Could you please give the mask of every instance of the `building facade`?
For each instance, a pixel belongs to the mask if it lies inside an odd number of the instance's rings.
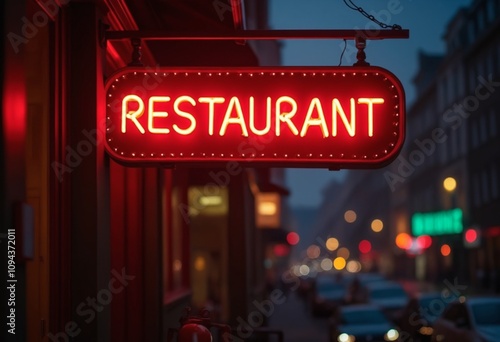
[[[500,175],[500,135],[498,122],[500,115],[500,99],[497,93],[500,79],[500,37],[498,33],[500,28],[500,1],[476,1],[468,10],[467,20],[461,29],[461,38],[465,43],[463,64],[468,71],[467,80],[467,92],[462,104],[464,108],[470,115],[467,119],[468,142],[469,156],[467,163],[468,169],[468,183],[470,203],[470,224],[478,228],[480,233],[480,247],[473,252],[473,259],[469,266],[471,270],[476,270],[475,282],[482,288],[486,290],[500,291],[500,265],[498,261],[500,257],[500,214],[500,187],[499,183]]]
[[[247,27],[267,28],[267,2],[219,1],[86,1],[2,1],[1,28],[4,42],[0,56],[2,117],[0,135],[1,161],[2,246],[8,237],[16,240],[15,277],[16,281],[15,335],[2,329],[2,341],[163,341],[170,329],[177,328],[184,308],[210,307],[217,321],[236,326],[238,317],[246,317],[252,309],[251,301],[265,295],[264,258],[264,231],[256,228],[256,196],[264,192],[287,192],[281,186],[270,187],[272,177],[282,182],[283,174],[240,167],[197,168],[129,167],[117,163],[106,154],[102,141],[106,130],[113,129],[106,121],[104,85],[107,76],[139,59],[130,40],[105,40],[105,31],[154,30],[158,32],[231,31]],[[141,63],[147,68],[182,66],[249,66],[279,64],[279,47],[275,41],[258,47],[231,41],[173,41],[169,42],[143,41],[141,45]],[[2,305],[2,315],[7,316],[12,312],[5,301]],[[8,263],[7,253],[2,253],[2,265]],[[9,296],[6,287],[2,286],[2,298]]]
[[[498,166],[500,138],[498,130],[499,106],[498,97],[500,48],[500,2],[496,0],[477,0],[458,11],[447,24],[443,33],[445,51],[441,56],[419,51],[419,66],[413,81],[417,96],[407,111],[407,132],[405,144],[400,156],[387,167],[376,171],[349,173],[343,187],[326,193],[316,229],[319,235],[338,236],[354,250],[361,239],[372,235],[367,219],[378,215],[385,218],[387,232],[379,242],[372,236],[374,245],[388,254],[387,274],[436,283],[455,278],[470,285],[469,291],[499,291],[499,206],[499,171]],[[347,224],[343,215],[346,209],[354,209],[358,218],[355,223]],[[430,245],[424,242],[427,238],[417,239],[421,235],[430,235]],[[443,223],[441,218],[445,217],[457,224]],[[422,225],[418,218],[425,217],[429,220]],[[365,200],[376,197],[377,201]]]
[[[455,277],[479,290],[498,290],[498,265],[495,261],[498,241],[496,227],[500,219],[498,212],[498,170],[495,165],[498,161],[498,145],[500,140],[497,131],[498,103],[494,93],[499,71],[498,64],[499,34],[499,1],[474,1],[470,6],[459,10],[447,25],[443,37],[446,48],[443,56],[435,56],[420,52],[420,68],[414,80],[418,96],[408,112],[408,138],[402,155],[407,163],[407,174],[399,186],[406,196],[405,233],[414,233],[415,222],[411,222],[415,214],[441,213],[457,209],[461,210],[460,230],[454,233],[442,233],[432,234],[432,245],[416,256],[415,271],[420,279],[436,282]],[[393,165],[393,171],[401,173],[401,163]],[[444,183],[447,178],[453,178],[453,188]],[[443,253],[442,246],[449,246],[451,251]]]

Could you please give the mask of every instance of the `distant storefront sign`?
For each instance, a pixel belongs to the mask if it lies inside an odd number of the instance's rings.
[[[116,161],[128,164],[213,164],[234,161],[247,164],[294,167],[361,168],[383,166],[395,158],[402,147],[405,133],[405,99],[403,89],[398,79],[385,69],[374,67],[349,67],[311,68],[280,67],[276,68],[218,69],[125,69],[110,77],[106,85],[107,117],[109,129],[106,136],[107,150]]]
[[[436,212],[420,213],[415,213],[412,217],[412,234],[415,236],[427,235],[432,236],[440,235],[457,234],[462,233],[463,229],[463,214],[461,208],[456,208],[449,210]]]

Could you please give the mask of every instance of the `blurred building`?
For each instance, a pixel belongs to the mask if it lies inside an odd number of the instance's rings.
[[[468,171],[469,177],[467,183],[470,190],[468,195],[470,206],[470,219],[469,224],[479,228],[480,247],[475,249],[471,254],[470,268],[483,288],[488,288],[500,292],[500,136],[500,98],[498,94],[500,82],[500,3],[496,1],[477,1],[467,10],[467,19],[462,26],[460,36],[464,43],[464,65],[468,73],[466,85],[467,92],[462,104],[465,109],[470,113],[467,123],[469,156],[468,161]]]
[[[326,192],[317,222],[316,233],[322,237],[335,236],[351,250],[356,250],[357,243],[364,238],[371,241],[374,249],[385,251],[389,263],[383,263],[388,274],[435,282],[456,278],[479,289],[500,291],[499,236],[500,217],[499,170],[500,138],[499,127],[500,105],[498,93],[500,76],[500,2],[493,0],[475,0],[470,6],[460,9],[445,27],[443,38],[446,48],[444,55],[435,55],[419,51],[419,68],[413,80],[417,95],[413,104],[407,108],[407,135],[404,147],[399,157],[387,167],[372,171],[350,171],[342,189],[333,188]],[[383,234],[373,234],[368,222],[379,216],[384,222]],[[348,225],[344,216],[347,209],[353,209],[357,215],[356,221]]]
[[[500,76],[499,56],[500,46],[499,24],[500,4],[496,1],[474,1],[469,7],[460,9],[447,25],[443,37],[447,49],[443,56],[431,56],[420,53],[420,70],[414,80],[418,96],[408,113],[408,141],[404,154],[412,170],[407,183],[402,185],[408,192],[409,224],[414,235],[416,222],[411,219],[420,213],[433,215],[459,209],[461,213],[461,227],[453,233],[436,231],[429,233],[433,238],[432,246],[417,257],[418,273],[424,279],[437,280],[443,277],[456,277],[478,288],[493,288],[498,281],[494,279],[500,267],[494,260],[498,260],[498,233],[496,228],[500,222],[498,211],[500,203],[498,188],[499,137],[497,120],[499,107],[498,97],[494,96],[495,86]],[[450,247],[450,253],[442,250],[443,244]]]
[[[2,119],[0,123],[1,241],[9,229],[15,229],[17,239],[16,280],[17,297],[16,308],[16,341],[163,341],[168,328],[178,328],[178,321],[185,306],[212,308],[216,319],[234,326],[238,317],[246,317],[253,309],[251,301],[265,296],[264,261],[268,245],[285,242],[286,191],[283,170],[232,168],[188,168],[126,167],[109,159],[102,143],[105,124],[104,80],[116,70],[127,66],[134,56],[131,41],[104,41],[104,31],[147,30],[160,32],[227,31],[246,28],[267,29],[267,1],[195,0],[156,0],[44,1],[3,1],[0,6],[1,30],[4,40],[0,53]],[[149,68],[176,66],[235,66],[278,65],[280,61],[279,44],[272,41],[255,43],[227,41],[142,41],[142,63]],[[260,213],[257,199],[262,195],[272,196],[265,202],[268,210]],[[272,223],[259,223],[260,215],[277,216]],[[2,253],[1,264],[7,266],[7,253]],[[7,341],[7,330],[3,328],[1,341]],[[8,316],[7,306],[2,305],[2,317]],[[6,288],[2,287],[0,297],[6,298]]]

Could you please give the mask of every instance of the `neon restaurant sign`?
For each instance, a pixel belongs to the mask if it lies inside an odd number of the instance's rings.
[[[125,69],[110,77],[106,85],[108,128],[106,139],[107,151],[116,160],[125,164],[185,164],[222,163],[230,161],[253,164],[293,167],[361,168],[379,167],[387,164],[397,156],[403,144],[405,132],[405,101],[403,89],[398,79],[387,70],[376,67],[312,67],[308,68],[280,67],[281,68],[207,69]]]

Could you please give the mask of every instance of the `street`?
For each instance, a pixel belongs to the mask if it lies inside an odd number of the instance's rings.
[[[312,342],[310,341],[321,342],[328,341],[328,318],[318,318],[312,317],[311,313],[308,311],[304,302],[294,291],[290,291],[287,295],[287,301],[280,306],[276,306],[274,314],[269,319],[269,326],[273,329],[278,329],[284,331],[284,340],[287,342]]]

